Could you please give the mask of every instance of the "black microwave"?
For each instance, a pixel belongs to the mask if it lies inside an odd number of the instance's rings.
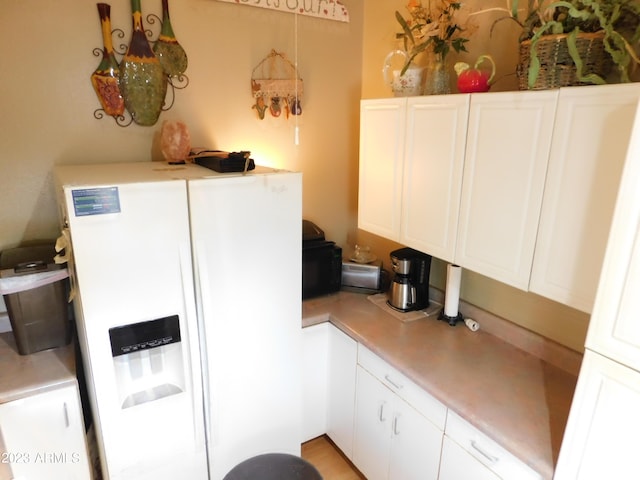
[[[342,249],[333,242],[325,240],[323,232],[311,222],[303,220],[302,269],[302,298],[307,299],[335,292],[341,288],[342,267]]]

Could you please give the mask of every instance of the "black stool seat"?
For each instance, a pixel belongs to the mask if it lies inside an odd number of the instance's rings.
[[[301,458],[293,455],[278,453],[270,453],[256,456],[244,461],[233,468],[224,478],[224,480],[322,480],[322,477],[313,465]]]

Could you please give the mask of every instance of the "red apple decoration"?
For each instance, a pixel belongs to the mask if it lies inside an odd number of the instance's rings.
[[[460,93],[466,93],[487,92],[493,82],[495,74],[495,63],[490,55],[480,55],[472,69],[466,62],[459,62],[454,65],[454,68],[458,77],[457,82],[457,86]],[[488,60],[491,64],[492,68],[490,72],[487,70],[481,70],[479,67],[484,60]]]

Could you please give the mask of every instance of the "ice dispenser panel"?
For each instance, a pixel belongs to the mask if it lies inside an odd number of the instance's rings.
[[[120,401],[123,409],[163,398],[185,391],[185,379],[179,317],[174,315],[167,317],[111,328],[109,332],[113,360]]]

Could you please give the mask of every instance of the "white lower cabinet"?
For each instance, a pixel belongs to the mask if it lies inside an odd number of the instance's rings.
[[[378,356],[328,322],[303,329],[304,376],[303,381],[303,442],[325,433],[369,480],[540,480],[541,476],[528,466],[453,412]]]
[[[498,480],[501,478],[484,465],[447,436],[445,436],[443,443],[439,480],[461,480],[465,479],[482,480]]]
[[[71,385],[9,402],[0,405],[0,478],[18,480],[46,479],[67,480],[84,480],[91,478],[90,474],[83,420],[77,386]]]
[[[303,343],[302,414],[302,443],[326,433],[348,458],[352,459],[357,353],[357,342],[328,322],[304,328],[302,332]]]
[[[334,328],[327,322],[302,329],[303,360],[302,377],[302,443],[324,434],[327,430],[327,399],[328,379],[329,333],[330,328]]]
[[[541,476],[528,466],[453,412],[449,410],[447,415],[446,432],[441,460],[439,480],[492,480],[496,479],[509,480],[542,480]]]
[[[356,385],[357,344],[354,340],[329,323],[328,337],[329,351],[329,358],[328,367],[329,371],[328,384],[327,434],[331,439],[349,459],[353,459],[353,440]]]
[[[394,480],[437,480],[442,442],[446,407],[418,387],[405,377],[367,349],[358,345],[358,358],[353,462],[369,480],[387,479]]]

